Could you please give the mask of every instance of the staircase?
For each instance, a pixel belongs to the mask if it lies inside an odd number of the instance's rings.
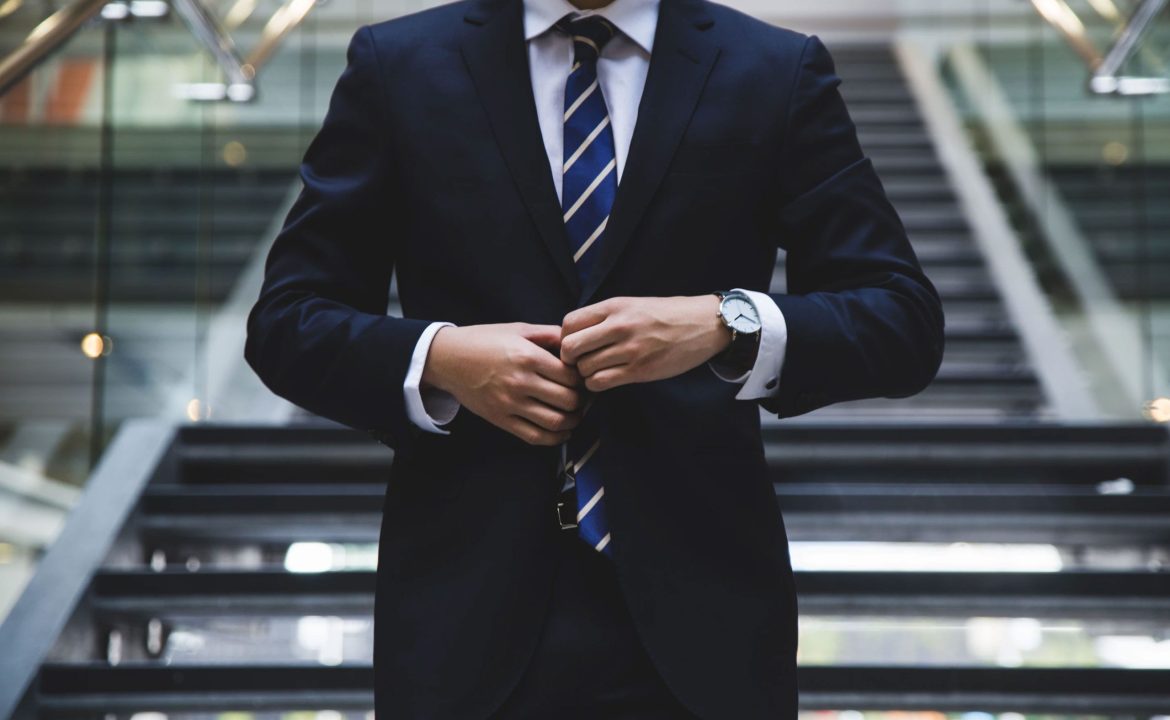
[[[1108,636],[1161,631],[1170,612],[1170,574],[1157,568],[1170,562],[1170,437],[1159,427],[1071,428],[1028,423],[979,426],[786,427],[766,430],[766,447],[793,550],[802,619],[802,698],[806,709],[1151,713],[1170,707],[1170,671],[1119,667],[1104,650]],[[46,718],[110,713],[308,710],[368,711],[372,704],[371,623],[376,545],[383,493],[393,454],[360,431],[325,427],[165,426],[131,420],[107,453],[77,511],[0,633],[0,675],[32,684],[16,717]],[[966,637],[979,623],[1042,625],[1039,646],[1020,668],[1002,667]],[[936,567],[880,568],[848,560],[866,552],[864,544],[828,557],[824,543],[945,543]],[[1019,566],[1011,573],[960,565],[964,543],[1004,543]],[[1061,652],[1071,637],[1080,652],[1055,662],[1043,660]],[[22,692],[0,689],[0,716]],[[1122,478],[1129,492],[1106,491]],[[895,557],[898,545],[880,551]]]

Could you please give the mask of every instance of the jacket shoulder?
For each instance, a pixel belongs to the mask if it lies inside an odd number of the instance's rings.
[[[456,0],[370,24],[368,26],[375,44],[381,50],[400,49],[423,45],[444,45],[458,37],[464,25],[464,19],[475,0]]]
[[[773,24],[734,8],[712,0],[700,0],[701,6],[715,22],[715,27],[722,37],[734,38],[737,45],[741,44],[754,51],[762,51],[774,56],[778,53],[794,60],[800,57],[810,36],[799,31]]]

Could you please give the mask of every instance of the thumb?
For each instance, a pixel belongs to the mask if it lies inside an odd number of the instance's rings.
[[[557,325],[548,325],[524,324],[521,329],[521,336],[534,343],[544,348],[554,352],[559,352],[559,348],[561,340],[561,327]]]

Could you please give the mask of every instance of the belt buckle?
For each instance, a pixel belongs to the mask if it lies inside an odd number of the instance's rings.
[[[571,466],[566,464],[561,470],[557,477],[561,480],[561,488],[566,484],[566,478],[573,479],[573,484],[566,490],[559,491],[558,499],[556,505],[556,517],[561,530],[578,528],[575,486],[575,478],[572,473]]]
[[[561,530],[565,530],[577,528],[576,513],[575,502],[573,507],[568,508],[568,514],[569,520],[565,520],[566,514],[566,501],[558,501],[556,507],[557,519]]]

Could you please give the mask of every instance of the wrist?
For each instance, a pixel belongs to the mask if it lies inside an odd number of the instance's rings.
[[[433,388],[451,393],[451,389],[445,372],[448,360],[454,340],[452,336],[457,327],[445,326],[438,329],[434,335],[424,363],[422,374],[420,380],[420,388]]]
[[[697,304],[703,318],[703,322],[709,329],[707,336],[709,340],[709,359],[715,358],[725,352],[731,345],[733,338],[732,331],[723,320],[720,313],[721,298],[713,293],[697,297]]]
[[[737,289],[731,291],[711,293],[718,305],[716,310],[717,321],[725,327],[727,340],[721,351],[711,358],[709,362],[734,371],[737,377],[747,372],[753,367],[758,356],[759,346],[762,339],[762,323],[754,299],[744,291]],[[727,319],[734,316],[734,320]]]

